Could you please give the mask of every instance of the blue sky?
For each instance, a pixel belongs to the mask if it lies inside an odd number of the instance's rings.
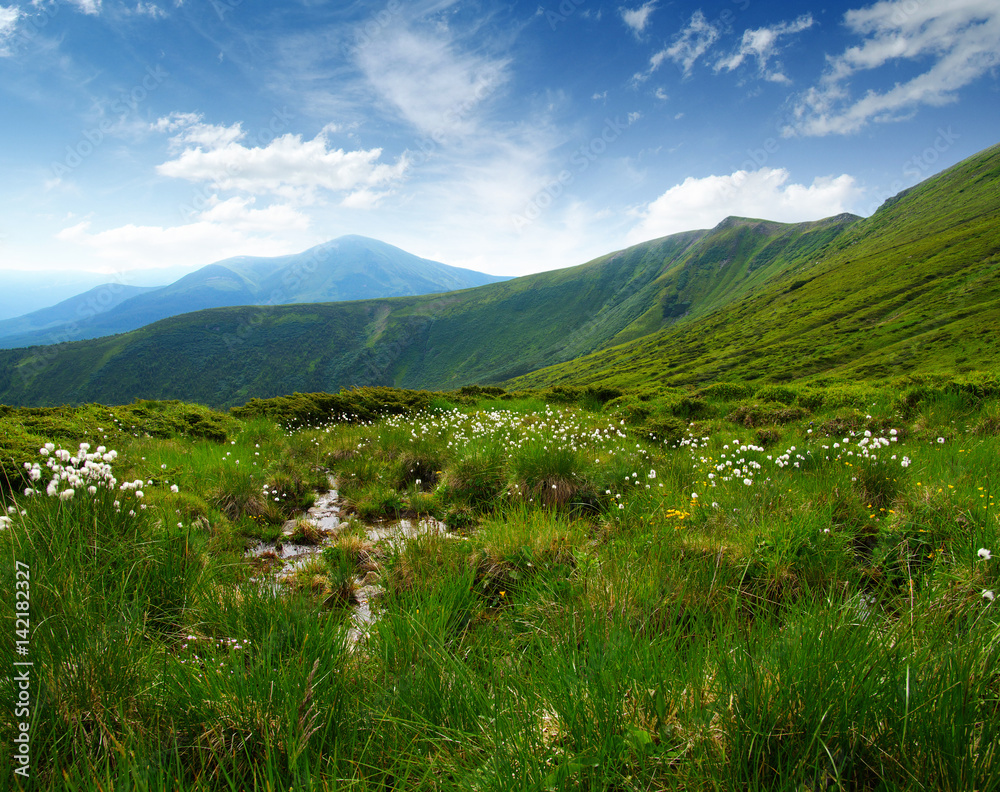
[[[577,264],[633,243],[688,229],[710,227],[731,214],[797,222],[849,211],[868,216],[885,198],[1000,140],[1000,4],[995,0],[893,0],[817,4],[752,0],[605,3],[586,0],[536,2],[185,0],[0,0],[0,168],[0,269],[94,270],[138,283],[137,270],[198,267],[232,255],[274,255],[295,252],[344,234],[363,234],[452,265],[514,275]]]

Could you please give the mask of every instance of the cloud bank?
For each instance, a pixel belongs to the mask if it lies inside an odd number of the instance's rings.
[[[742,216],[784,222],[799,222],[817,220],[848,211],[850,206],[860,198],[861,191],[850,175],[817,178],[808,186],[789,182],[790,174],[786,169],[764,167],[755,171],[740,170],[728,175],[688,178],[668,190],[638,212],[639,221],[628,234],[627,241],[632,244],[684,231],[714,227],[728,216]]]

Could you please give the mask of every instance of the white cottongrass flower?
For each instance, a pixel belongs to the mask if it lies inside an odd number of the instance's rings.
[[[170,490],[173,493],[178,493],[179,489],[178,485],[174,484],[175,485],[171,485]]]
[[[995,593],[991,590],[983,590],[982,595],[983,599],[988,600],[986,601],[993,602],[995,599]]]
[[[991,559],[991,550],[984,548],[980,548],[977,553],[980,559],[989,560]]]
[[[60,499],[64,501],[74,498],[75,492],[73,489],[67,489],[58,494]]]

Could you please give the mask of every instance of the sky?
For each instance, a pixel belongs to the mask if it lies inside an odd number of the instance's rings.
[[[0,0],[0,270],[98,272],[123,282],[162,281],[229,256],[291,254],[345,234],[369,235],[426,258],[495,274],[516,275],[570,266],[648,239],[715,225],[730,214],[796,223],[848,212],[868,216],[888,197],[1000,140],[1000,3],[995,0],[894,0],[814,3],[750,0],[607,2],[572,0],[533,2],[246,0]]]

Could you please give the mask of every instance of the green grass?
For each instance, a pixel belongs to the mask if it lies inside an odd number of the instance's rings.
[[[994,327],[1000,314],[997,184],[1000,179],[1000,148],[993,146],[889,200],[869,219],[845,215],[802,224],[732,217],[708,231],[691,231],[645,242],[581,265],[446,294],[325,304],[221,308],[173,317],[125,334],[59,346],[0,351],[0,400],[10,404],[55,405],[97,401],[177,398],[222,408],[247,404],[248,414],[258,414],[264,400],[271,416],[307,424],[331,405],[364,414],[365,400],[337,393],[346,387],[395,385],[402,388],[447,390],[436,406],[461,405],[471,397],[492,396],[473,383],[504,383],[513,388],[589,388],[591,410],[608,401],[608,392],[664,386],[696,388],[752,378],[762,385],[805,383],[816,386],[888,379],[910,373],[972,376],[994,370],[998,351]],[[664,405],[664,409],[683,420],[696,403]],[[385,390],[379,396],[387,408],[403,395]]]
[[[994,789],[1000,718],[1000,615],[984,592],[1000,593],[1000,537],[993,482],[1000,441],[994,427],[998,395],[945,381],[898,387],[777,388],[714,386],[697,393],[625,392],[602,402],[583,392],[509,400],[488,392],[445,402],[435,395],[412,412],[347,423],[325,414],[290,432],[277,417],[226,418],[226,440],[193,436],[172,419],[188,406],[146,407],[176,429],[156,435],[130,420],[107,433],[117,487],[63,500],[43,494],[47,478],[36,414],[9,412],[0,419],[5,436],[30,437],[32,447],[6,446],[13,463],[43,462],[39,495],[3,495],[13,510],[0,536],[0,587],[15,592],[15,560],[31,568],[32,788],[39,789],[238,790],[261,789],[845,789]],[[263,566],[243,558],[244,549],[305,509],[330,474],[355,512],[331,546],[276,587],[262,582]],[[385,547],[366,539],[364,522],[428,513],[445,515],[458,530]],[[88,407],[42,414],[55,447],[92,439],[111,408]],[[352,599],[362,576],[375,569],[382,592],[370,636],[355,650],[347,639]],[[15,688],[2,686],[0,742],[13,746]],[[669,417],[683,422],[674,437],[650,436]],[[6,658],[14,658],[15,623],[1,639]],[[143,496],[119,485],[141,479]]]

